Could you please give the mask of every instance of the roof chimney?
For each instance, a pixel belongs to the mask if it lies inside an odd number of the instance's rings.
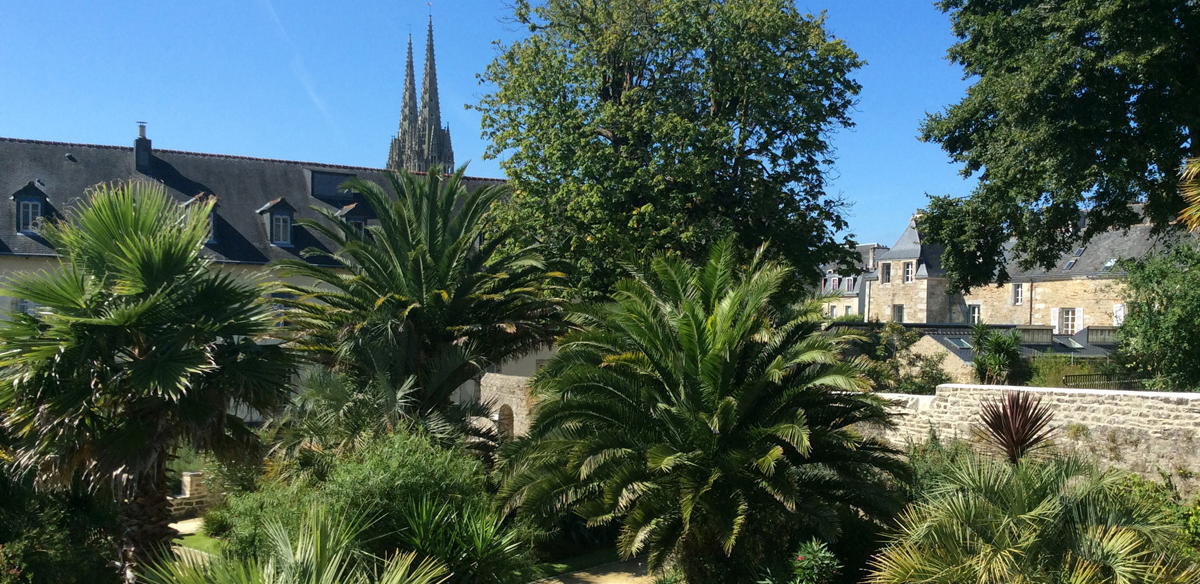
[[[151,153],[151,140],[146,137],[146,122],[138,121],[138,137],[135,141],[135,160],[136,170],[143,173],[148,173],[150,165]]]

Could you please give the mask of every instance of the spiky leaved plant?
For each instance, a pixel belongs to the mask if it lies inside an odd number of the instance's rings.
[[[975,455],[960,459],[933,481],[924,498],[907,508],[884,549],[872,561],[868,584],[907,584],[1016,583],[1037,584],[1196,583],[1200,577],[1194,564],[1180,555],[1180,524],[1164,507],[1136,496],[1123,486],[1127,476],[1117,470],[1101,471],[1092,464],[1072,458],[1023,459],[1018,465]]]
[[[576,317],[585,330],[564,336],[557,354],[534,376],[534,388],[541,398],[528,439],[510,443],[501,464],[503,503],[538,518],[576,512],[594,524],[620,524],[619,550],[626,556],[646,552],[653,568],[673,557],[691,583],[752,582],[767,568],[776,573],[789,568],[787,558],[800,542],[816,534],[835,538],[841,516],[872,517],[892,511],[891,476],[905,471],[893,448],[861,431],[864,427],[890,424],[885,403],[869,392],[862,362],[840,358],[848,339],[839,332],[824,330],[820,301],[805,301],[795,293],[792,270],[757,254],[743,262],[734,244],[727,239],[713,247],[709,260],[697,266],[665,253],[617,285],[612,302],[577,307]]]
[[[1025,455],[1047,444],[1053,429],[1049,426],[1053,418],[1053,412],[1049,405],[1043,404],[1040,397],[1024,391],[1012,391],[997,399],[987,399],[982,402],[976,433],[983,441],[1004,455],[1010,463],[1017,464]]]
[[[318,507],[308,512],[296,532],[289,532],[280,522],[271,522],[264,526],[271,545],[265,556],[247,560],[230,556],[205,559],[189,556],[154,566],[148,571],[147,580],[152,584],[441,584],[449,578],[444,566],[431,559],[415,562],[416,553],[397,553],[389,560],[384,561],[362,553],[354,544],[370,526],[370,522],[353,516],[338,516]]]
[[[263,288],[215,268],[201,253],[208,238],[209,200],[182,209],[160,186],[137,182],[97,187],[61,220],[43,225],[40,232],[63,257],[58,267],[48,272],[19,274],[6,282],[3,293],[38,304],[34,315],[15,314],[0,326],[0,422],[11,441],[15,468],[35,474],[40,485],[69,482],[78,476],[97,488],[114,487],[122,505],[121,559],[125,578],[135,579],[136,567],[167,546],[175,533],[169,526],[167,462],[181,442],[226,458],[257,450],[257,437],[234,412],[243,406],[267,413],[285,403],[296,360],[280,344],[259,344],[275,332],[273,315],[262,301]]]
[[[1200,158],[1191,158],[1186,161],[1181,171],[1181,192],[1185,200],[1186,206],[1180,215],[1180,219],[1188,229],[1200,232]]]

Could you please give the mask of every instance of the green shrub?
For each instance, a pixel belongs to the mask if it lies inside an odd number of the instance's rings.
[[[1074,375],[1098,373],[1096,365],[1093,360],[1079,359],[1073,359],[1069,356],[1046,354],[1039,354],[1032,358],[1030,363],[1031,375],[1029,385],[1039,387],[1064,387],[1064,377],[1068,375]]]
[[[461,584],[515,584],[528,581],[531,560],[528,542],[519,531],[505,527],[503,520],[487,501],[479,501],[467,503],[442,501],[437,502],[427,497],[410,504],[403,514],[404,526],[399,533],[404,549],[443,562],[454,575],[452,581]]]
[[[286,472],[262,483],[258,491],[230,494],[223,508],[210,513],[215,532],[210,535],[228,538],[227,550],[241,558],[262,557],[271,543],[263,526],[272,521],[278,522],[288,529],[295,529],[307,509],[321,505],[336,514],[371,518],[373,522],[369,537],[358,543],[366,552],[382,557],[389,556],[398,549],[412,550],[408,521],[411,508],[428,497],[435,504],[454,509],[475,522],[490,502],[483,465],[461,448],[447,448],[439,446],[423,435],[397,433],[368,442],[354,452],[333,460],[324,479],[318,480],[309,475],[291,481]],[[452,566],[461,565],[467,554],[438,559]],[[457,570],[453,582],[468,582],[463,574]],[[482,538],[485,533],[473,533]]]
[[[109,564],[116,559],[117,510],[115,503],[103,497],[90,494],[78,487],[66,492],[35,492],[29,480],[15,481],[0,467],[0,584],[65,584],[118,582],[117,573]]]
[[[921,395],[931,395],[935,393],[938,385],[949,383],[953,380],[941,366],[945,358],[945,354],[933,355],[920,355],[905,351],[900,358],[902,362],[902,368],[896,379],[894,391],[899,393]]]
[[[958,463],[975,454],[969,443],[957,438],[944,442],[935,431],[931,430],[926,441],[918,443],[909,443],[907,456],[911,471],[910,480],[905,486],[906,499],[911,503],[923,500],[931,488],[951,469]]]

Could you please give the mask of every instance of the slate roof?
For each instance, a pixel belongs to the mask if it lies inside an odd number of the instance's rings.
[[[1124,230],[1117,229],[1095,234],[1087,244],[1065,254],[1048,270],[1037,267],[1027,270],[1022,269],[1012,258],[1011,253],[1006,253],[1006,264],[1012,282],[1021,282],[1090,277],[1110,278],[1122,273],[1117,264],[1119,260],[1141,258],[1165,243],[1152,234],[1152,225],[1139,223]]]
[[[916,270],[913,276],[919,279],[943,276],[945,271],[941,268],[940,259],[945,247],[923,242],[920,234],[916,227],[916,219],[912,218],[894,246],[885,253],[877,258],[877,261],[895,261],[916,260]],[[879,277],[875,274],[871,274],[869,278],[873,280]]]
[[[1047,353],[1085,358],[1100,358],[1109,356],[1110,352],[1116,348],[1115,341],[1111,335],[1104,335],[1111,341],[1104,343],[1088,341],[1089,332],[1088,328],[1082,328],[1073,335],[1050,335],[1051,343],[1030,343],[1022,342],[1019,346],[1022,356],[1029,357]],[[969,363],[973,361],[973,348],[960,346],[953,341],[966,341],[969,345],[971,334],[971,324],[947,324],[899,323],[906,328],[930,337],[963,361]],[[837,323],[837,327],[842,327],[867,330],[878,326],[878,323]],[[1018,325],[1002,325],[987,325],[990,329],[1004,331],[1016,329]],[[1112,329],[1112,327],[1095,327],[1102,329]]]
[[[182,204],[201,194],[216,196],[213,239],[206,251],[220,263],[264,264],[275,259],[296,258],[307,247],[327,248],[327,243],[303,227],[293,226],[292,247],[271,245],[264,217],[255,212],[269,205],[287,203],[296,219],[320,219],[312,207],[324,207],[336,211],[361,201],[361,196],[337,192],[336,184],[353,176],[386,185],[383,169],[170,150],[153,149],[145,172],[137,170],[134,147],[53,142],[0,137],[0,249],[0,255],[53,256],[55,251],[39,236],[17,232],[17,199],[23,196],[45,196],[43,215],[60,215],[77,202],[95,184],[144,179],[161,183]],[[465,181],[469,190],[487,184],[504,184],[502,179],[470,177]],[[368,208],[365,204],[353,207],[365,220]]]
[[[824,279],[824,284],[819,292],[823,294],[837,293],[844,297],[853,297],[859,295],[863,287],[863,281],[871,272],[868,262],[868,257],[871,249],[878,249],[879,253],[889,249],[876,243],[869,243],[856,246],[858,262],[850,269],[838,263],[831,263],[823,265],[821,269]],[[839,284],[836,290],[832,286],[832,281],[829,274],[839,277]],[[848,289],[845,285],[847,278],[853,278],[853,286]]]

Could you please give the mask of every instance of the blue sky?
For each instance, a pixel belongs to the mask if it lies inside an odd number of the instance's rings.
[[[135,121],[146,120],[155,147],[162,148],[378,167],[385,163],[390,137],[397,127],[407,35],[412,31],[419,75],[430,8],[424,0],[362,1],[282,0],[206,0],[202,2],[124,1],[120,2],[0,0],[0,136],[84,143],[131,145],[136,133]],[[961,98],[966,88],[960,69],[943,58],[953,41],[947,17],[925,0],[798,0],[799,9],[815,13],[827,9],[829,31],[847,41],[869,64],[856,75],[864,89],[852,117],[858,126],[833,137],[838,159],[828,188],[852,203],[850,226],[860,242],[893,243],[926,193],[963,195],[972,188],[938,146],[917,141],[918,126],[926,112],[938,111]],[[439,0],[432,5],[443,122],[450,124],[457,162],[471,161],[470,175],[502,176],[497,160],[484,160],[478,113],[463,108],[486,92],[475,79],[495,55],[494,40],[513,41],[526,33],[503,20],[508,13],[503,0]]]

